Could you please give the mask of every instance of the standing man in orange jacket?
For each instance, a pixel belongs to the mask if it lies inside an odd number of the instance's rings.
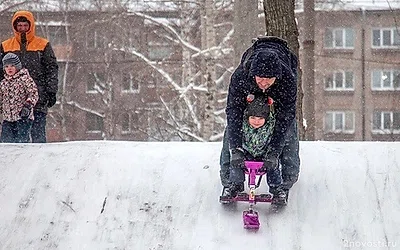
[[[14,36],[2,42],[0,46],[0,68],[4,68],[1,64],[1,60],[7,53],[11,52],[19,56],[22,67],[28,69],[29,73],[34,80],[38,88],[39,96],[39,100],[34,108],[34,119],[31,132],[31,138],[34,143],[46,143],[46,120],[48,108],[52,107],[56,102],[56,94],[58,90],[58,64],[53,50],[48,40],[35,35],[35,22],[33,14],[28,11],[17,11],[12,18],[12,27],[14,32]],[[4,78],[4,74],[0,74],[0,81]]]

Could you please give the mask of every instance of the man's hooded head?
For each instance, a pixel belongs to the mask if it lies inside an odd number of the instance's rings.
[[[31,22],[24,16],[19,16],[13,21],[13,25],[14,31],[15,29],[17,32],[17,27],[18,23],[23,22],[25,22],[29,24],[29,28],[31,26]]]
[[[17,27],[18,22],[28,22],[29,24],[29,30],[25,33],[27,41],[32,41],[35,35],[35,20],[33,14],[29,11],[18,11],[14,13],[12,20],[12,25],[15,37],[16,37],[19,42],[21,42],[21,33],[17,32],[16,25]]]
[[[253,76],[257,76],[263,78],[271,78],[276,77],[277,79],[281,79],[282,73],[282,66],[278,57],[276,53],[269,51],[259,51],[255,56],[251,64],[250,69],[250,74]]]

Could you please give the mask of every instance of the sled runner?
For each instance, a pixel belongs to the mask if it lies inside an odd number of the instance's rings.
[[[225,204],[235,202],[249,202],[249,209],[244,211],[243,212],[243,220],[244,228],[249,229],[258,229],[260,225],[258,216],[258,212],[254,210],[254,207],[257,202],[272,202],[272,194],[256,194],[256,190],[260,185],[262,178],[265,173],[258,170],[263,166],[263,162],[245,161],[246,168],[245,173],[248,177],[248,181],[249,193],[239,193],[236,197],[232,197],[220,196],[220,202]],[[258,181],[256,181],[258,175]]]

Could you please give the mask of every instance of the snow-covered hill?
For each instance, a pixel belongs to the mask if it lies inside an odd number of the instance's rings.
[[[257,232],[250,232],[243,229],[241,216],[246,204],[227,207],[217,203],[220,191],[218,159],[221,143],[165,143],[113,142],[96,141],[47,144],[0,144],[0,249],[136,249],[140,250],[237,249],[335,249],[400,249],[400,143],[356,142],[301,142],[302,169],[300,179],[291,191],[288,207],[279,213],[273,213],[268,204],[257,203],[256,208],[260,214],[261,229]],[[259,191],[266,192],[266,184]]]

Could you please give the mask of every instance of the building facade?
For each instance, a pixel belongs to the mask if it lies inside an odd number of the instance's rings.
[[[399,18],[400,10],[359,10],[347,11],[315,11],[315,72],[315,140],[362,141],[396,141],[400,139],[400,35]],[[303,15],[298,13],[300,35],[307,22]]]
[[[163,80],[159,72],[149,65],[158,63],[163,65],[163,74],[167,74],[176,81],[180,81],[181,74],[182,56],[181,47],[164,41],[154,34],[161,31],[160,26],[148,21],[143,17],[124,12],[120,13],[78,11],[65,13],[61,12],[35,12],[36,24],[36,34],[49,40],[55,52],[59,66],[59,88],[57,104],[48,112],[47,133],[48,141],[99,140],[137,140],[141,141],[156,140],[168,140],[172,138],[151,138],[152,130],[156,130],[161,135],[167,129],[165,120],[162,116],[163,108],[163,103],[171,103],[177,92]],[[11,28],[11,21],[12,13],[1,13],[0,37],[4,40],[13,35]],[[166,16],[171,19],[176,18],[176,13],[155,12],[151,14],[154,19]]]
[[[37,21],[37,34],[49,39],[56,53],[60,68],[58,102],[49,112],[47,132],[49,141],[98,140],[170,140],[179,138],[163,137],[163,131],[168,129],[169,121],[165,121],[165,103],[175,102],[177,94],[174,88],[160,76],[160,72],[143,60],[142,56],[158,64],[163,64],[165,71],[179,82],[185,76],[182,62],[185,53],[179,45],[161,39],[158,35],[162,28],[140,16],[127,13],[87,12],[58,12],[34,13]],[[376,141],[400,141],[400,44],[400,10],[353,10],[351,11],[316,11],[315,16],[315,134],[315,140]],[[225,95],[229,81],[229,71],[217,66],[219,90],[218,99],[219,106],[223,111]],[[12,35],[11,22],[12,13],[0,13],[0,37],[2,41]],[[201,37],[197,36],[200,23],[194,19],[193,26],[191,43],[201,47]],[[177,25],[181,17],[175,12],[158,12],[151,15],[161,20],[166,17],[176,19]],[[297,14],[301,42],[304,26],[308,24],[301,12]],[[233,69],[233,53],[231,49],[223,59]],[[221,26],[217,33],[220,42],[227,35],[226,26]],[[221,20],[232,21],[231,14],[217,16]],[[161,137],[152,138],[155,130]],[[302,60],[302,52],[300,48],[300,60]]]

